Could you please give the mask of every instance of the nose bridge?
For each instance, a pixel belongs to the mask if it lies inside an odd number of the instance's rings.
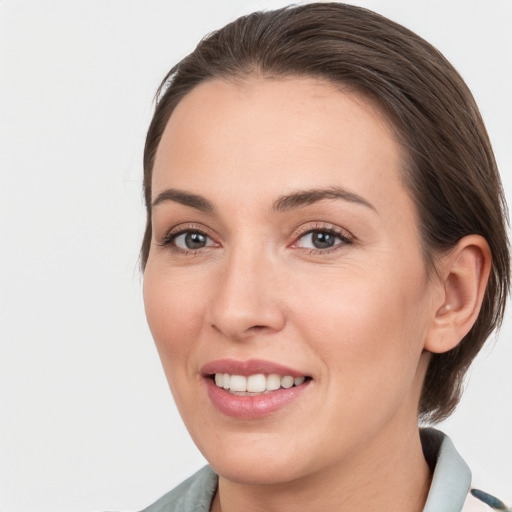
[[[258,244],[254,239],[246,243],[241,243],[227,252],[216,281],[216,288],[210,308],[210,323],[217,330],[230,339],[241,340],[245,339],[256,333],[280,331],[284,324],[284,313],[278,298],[278,291],[276,279],[276,271],[273,259],[264,248],[264,244]]]

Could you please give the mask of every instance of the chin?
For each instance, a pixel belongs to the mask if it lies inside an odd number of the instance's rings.
[[[247,439],[231,440],[225,443],[218,443],[215,450],[202,450],[203,454],[214,471],[222,477],[233,482],[254,485],[264,485],[286,483],[305,476],[302,470],[304,465],[297,459],[297,455],[303,455],[304,451],[297,448],[286,447],[282,441],[277,443],[266,436],[257,436],[257,439]]]
[[[245,460],[235,462],[234,458],[230,461],[212,461],[211,465],[214,471],[223,478],[236,483],[248,485],[271,485],[287,483],[298,479],[303,476],[292,463],[280,463],[276,461],[261,460],[257,456],[250,458],[246,456]]]

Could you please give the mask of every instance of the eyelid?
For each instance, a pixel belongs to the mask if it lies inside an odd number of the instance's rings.
[[[304,224],[300,226],[294,236],[294,240],[290,246],[292,248],[305,250],[311,253],[324,254],[341,249],[343,247],[354,243],[355,237],[347,230],[331,223],[317,221],[317,222]],[[331,247],[322,249],[310,248],[306,248],[298,246],[298,241],[306,235],[315,232],[326,232],[339,238],[341,242]]]
[[[162,247],[168,248],[177,253],[190,254],[196,253],[202,250],[211,248],[212,247],[219,247],[220,245],[215,239],[215,237],[208,228],[203,225],[195,223],[183,223],[173,227],[162,236],[158,241],[158,245]],[[174,240],[181,235],[188,232],[193,232],[200,233],[214,242],[215,244],[196,249],[182,249],[173,244]]]
[[[312,222],[303,224],[297,228],[295,236],[298,238],[306,233],[313,231],[326,231],[338,234],[344,238],[352,240],[354,237],[348,230],[337,225],[329,222],[317,221]]]

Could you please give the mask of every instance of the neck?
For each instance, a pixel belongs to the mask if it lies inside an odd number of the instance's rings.
[[[212,512],[233,512],[241,510],[249,512],[285,512],[300,510],[306,511],[345,512],[357,510],[361,512],[384,511],[396,511],[421,512],[427,497],[431,479],[430,471],[423,455],[417,425],[413,424],[407,431],[392,429],[382,433],[355,456],[334,466],[325,469],[320,473],[310,474],[294,481],[267,485],[256,485],[234,482],[219,477],[219,487],[212,506]]]

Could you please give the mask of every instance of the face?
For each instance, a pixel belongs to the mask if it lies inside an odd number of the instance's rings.
[[[427,279],[414,205],[399,176],[404,157],[384,117],[366,99],[312,79],[275,80],[250,77],[238,83],[213,81],[198,86],[178,104],[168,123],[156,155],[153,178],[153,237],[145,272],[144,291],[146,313],[172,393],[190,434],[213,468],[225,478],[243,482],[264,483],[290,481],[352,464],[370,450],[388,450],[405,432],[417,429],[417,407],[425,367],[424,344],[430,324],[434,285]]]

